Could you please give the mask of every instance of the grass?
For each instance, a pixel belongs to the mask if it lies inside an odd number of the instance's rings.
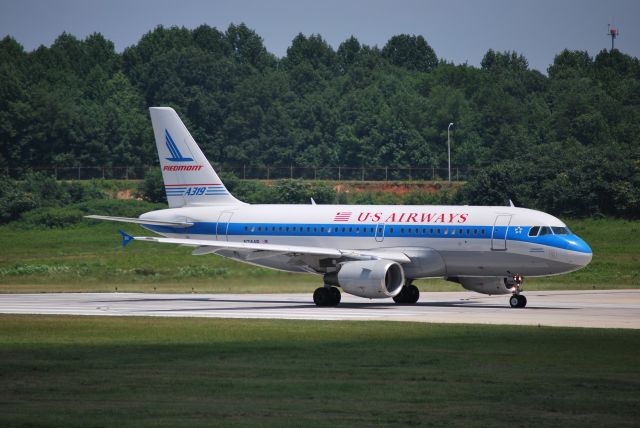
[[[637,426],[640,415],[637,399],[640,383],[637,356],[640,351],[640,331],[419,324],[384,322],[324,322],[309,321],[23,316],[0,316],[0,426],[120,427],[213,426],[557,426],[570,427]]]
[[[0,292],[93,291],[112,291],[181,292],[309,292],[321,282],[320,276],[284,273],[243,264],[212,255],[195,257],[190,255],[191,248],[136,242],[125,249],[121,247],[117,229],[124,228],[132,233],[145,234],[138,227],[104,223],[94,224],[84,223],[75,227],[63,229],[27,229],[13,225],[0,227]],[[588,267],[575,273],[542,279],[530,278],[526,283],[527,290],[615,288],[635,288],[640,286],[640,223],[622,220],[603,219],[574,221],[569,222],[569,226],[587,241],[594,249],[594,259]],[[425,291],[445,291],[460,290],[460,286],[440,280],[427,280],[416,283]]]

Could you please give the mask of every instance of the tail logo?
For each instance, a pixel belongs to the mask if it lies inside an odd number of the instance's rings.
[[[165,135],[166,145],[171,155],[172,156],[165,159],[174,162],[189,162],[194,160],[189,157],[183,157],[183,156],[177,146],[167,129],[165,129]]]

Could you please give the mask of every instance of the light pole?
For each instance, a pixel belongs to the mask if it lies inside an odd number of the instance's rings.
[[[451,162],[450,143],[450,128],[455,124],[451,122],[448,126],[447,130],[448,140],[448,178],[449,184],[451,181]]]

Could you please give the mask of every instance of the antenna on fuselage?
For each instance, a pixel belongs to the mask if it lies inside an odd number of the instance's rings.
[[[509,199],[509,206],[511,207],[515,207],[515,206],[511,199]]]

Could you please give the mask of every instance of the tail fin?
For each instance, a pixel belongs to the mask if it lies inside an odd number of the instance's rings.
[[[242,203],[230,194],[175,111],[168,107],[150,107],[150,112],[168,203],[170,208],[198,205],[238,205]]]

